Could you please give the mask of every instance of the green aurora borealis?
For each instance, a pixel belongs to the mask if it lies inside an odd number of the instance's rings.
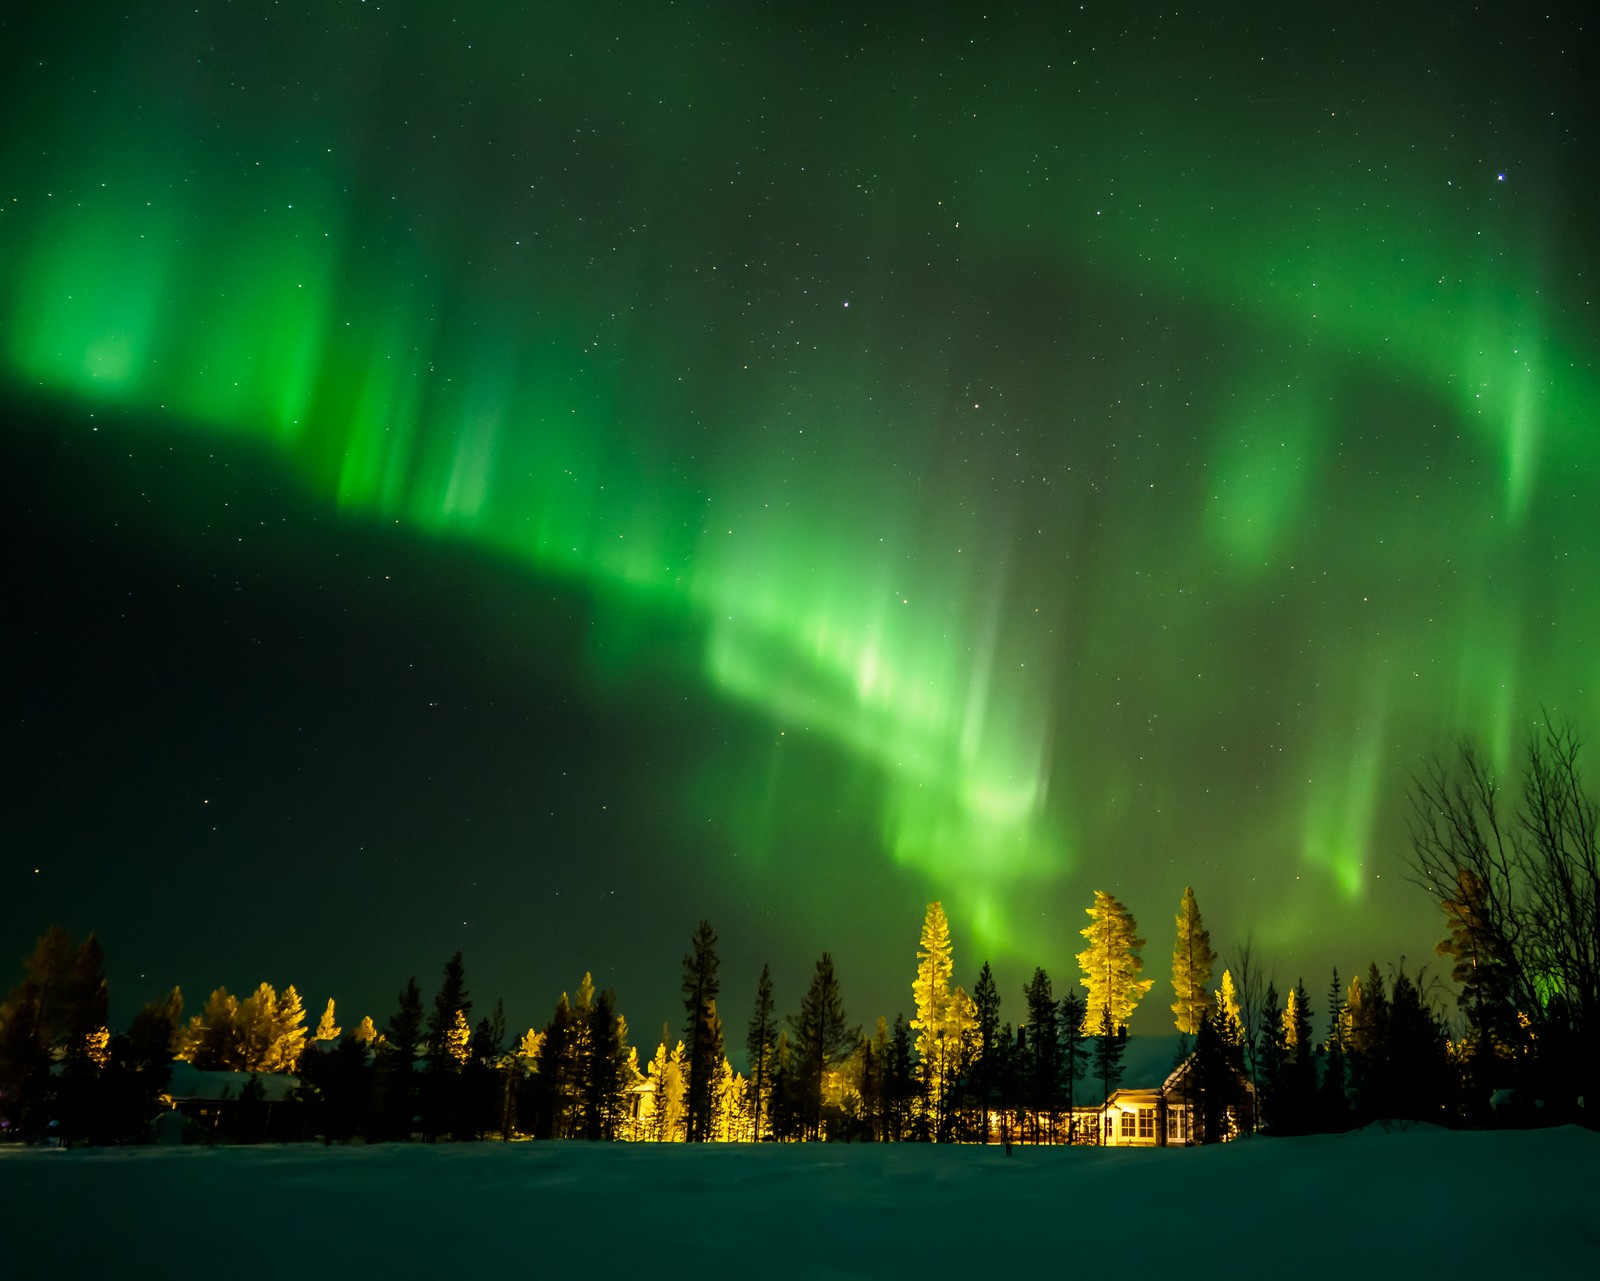
[[[394,617],[460,613],[447,570],[407,575],[408,558],[442,556],[525,585],[451,634],[457,662],[514,650],[542,600],[576,612],[559,667],[522,675],[592,713],[593,742],[525,745],[529,791],[603,789],[644,847],[600,857],[575,812],[539,827],[506,791],[450,793],[472,835],[442,857],[488,886],[465,931],[399,880],[410,815],[371,818],[382,854],[356,854],[363,808],[405,803],[349,795],[336,822],[294,799],[296,841],[401,922],[358,957],[316,948],[354,904],[313,906],[291,932],[187,955],[153,900],[92,911],[97,860],[231,860],[135,814],[121,825],[129,850],[92,849],[51,780],[91,787],[96,767],[38,753],[53,702],[35,686],[9,721],[24,848],[8,857],[11,951],[69,914],[198,987],[276,978],[291,956],[339,991],[371,981],[373,1003],[459,945],[487,988],[525,983],[536,1007],[591,966],[646,1026],[672,1008],[673,967],[696,918],[711,914],[730,950],[729,1025],[744,1017],[747,958],[798,986],[817,950],[833,947],[855,1016],[904,1008],[923,901],[945,900],[964,978],[988,954],[1019,980],[1037,962],[1064,981],[1093,889],[1116,891],[1141,918],[1162,1011],[1172,912],[1190,883],[1224,952],[1244,935],[1289,979],[1424,954],[1440,931],[1422,894],[1400,884],[1407,771],[1468,732],[1506,765],[1543,707],[1595,731],[1597,410],[1593,113],[1580,87],[1581,18],[1387,7],[1302,17],[1269,5],[974,8],[688,4],[383,6],[204,5],[183,16],[27,12],[0,26],[0,393],[39,467],[12,514],[47,585],[58,557],[194,568],[219,499],[203,481],[139,510],[140,462],[126,463],[130,542],[104,547],[112,521],[71,494],[113,456],[209,459],[272,478],[248,502],[322,529],[251,563],[283,601],[352,536],[404,599]],[[593,894],[639,893],[593,920],[511,889],[594,861]],[[454,769],[505,744],[465,699],[448,709]],[[197,765],[171,783],[186,796],[297,784]],[[71,618],[38,587],[18,651],[37,659]],[[632,703],[663,747],[645,770],[623,745]],[[112,716],[45,735],[135,737]],[[218,671],[217,686],[250,707],[276,696]],[[348,670],[364,660],[333,649],[294,660]],[[38,864],[72,869],[55,891],[31,876]]]

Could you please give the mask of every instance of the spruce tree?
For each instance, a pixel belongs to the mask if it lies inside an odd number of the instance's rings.
[[[1029,1120],[1030,1138],[1037,1143],[1043,1137],[1052,1139],[1059,1111],[1061,1079],[1056,1005],[1049,976],[1043,968],[1036,968],[1033,977],[1023,990],[1028,1012],[1026,1047],[1024,1059],[1024,1102]]]
[[[825,951],[819,960],[811,983],[798,1013],[788,1020],[796,1035],[797,1075],[804,1137],[814,1140],[821,1137],[824,1088],[828,1071],[851,1052],[859,1039],[859,1030],[848,1024],[834,971],[831,955]]]
[[[1392,1116],[1392,1069],[1389,1041],[1390,1006],[1385,981],[1377,964],[1373,961],[1364,980],[1353,979],[1347,1005],[1349,1010],[1352,1046],[1350,1058],[1352,1090],[1357,1123],[1361,1125]]]
[[[384,1130],[389,1137],[406,1138],[412,1133],[417,1097],[415,1066],[422,1045],[423,1023],[422,999],[416,977],[412,976],[398,996],[398,1008],[388,1021],[380,1046],[375,1086]]]
[[[974,1068],[975,1100],[979,1114],[978,1132],[982,1143],[987,1144],[990,1136],[990,1112],[995,1102],[994,1047],[999,1031],[1000,994],[989,964],[985,960],[974,988],[973,996],[976,1012],[977,1056]]]
[[[1284,1016],[1287,1053],[1286,1080],[1288,1091],[1290,1122],[1294,1133],[1307,1133],[1313,1129],[1317,1108],[1317,1091],[1318,1079],[1316,1055],[1311,1033],[1311,1019],[1314,1014],[1302,979],[1291,991]]]
[[[1123,1059],[1126,1047],[1126,1024],[1117,1024],[1110,1005],[1102,1006],[1099,1025],[1093,1048],[1093,1070],[1101,1086],[1103,1104],[1120,1084],[1123,1071]],[[1101,1143],[1105,1142],[1105,1126],[1109,1123],[1102,1107],[1101,1130]]]
[[[1204,929],[1192,888],[1186,887],[1177,916],[1172,968],[1175,999],[1172,1008],[1177,1029],[1183,1035],[1195,1035],[1211,1006],[1210,987],[1217,955],[1211,948],[1209,932]]]
[[[1324,1045],[1325,1059],[1319,1090],[1320,1103],[1319,1107],[1320,1125],[1324,1131],[1341,1132],[1346,1128],[1348,1104],[1346,1090],[1345,1032],[1344,993],[1336,966],[1333,970],[1329,993],[1329,1033]]]
[[[1261,1025],[1257,1040],[1263,1129],[1272,1134],[1292,1133],[1292,1126],[1289,1111],[1286,1035],[1282,1011],[1279,1006],[1275,984],[1268,982],[1261,1015]]]
[[[747,1033],[746,1047],[750,1071],[748,1097],[751,1114],[752,1137],[759,1142],[764,1135],[768,1118],[777,1045],[777,1027],[769,969],[764,963],[759,981],[754,1009]]]
[[[457,1011],[464,1017],[471,1012],[472,1004],[465,987],[462,954],[458,949],[446,963],[443,978],[434,1000],[434,1007],[428,1021],[428,1056],[431,1064],[437,1067],[446,1067],[458,1064],[459,1060],[450,1051],[448,1043],[457,1026]]]
[[[1096,890],[1094,904],[1085,911],[1091,916],[1091,925],[1079,932],[1089,941],[1089,946],[1077,955],[1077,960],[1084,973],[1083,983],[1088,990],[1087,1006],[1093,1018],[1107,1013],[1114,1027],[1125,1028],[1139,1002],[1154,984],[1154,980],[1138,978],[1143,968],[1139,952],[1146,942],[1137,936],[1134,918],[1125,906],[1109,894]]]
[[[1447,1033],[1440,1018],[1426,1004],[1419,983],[1401,969],[1395,974],[1389,1007],[1387,1056],[1392,1067],[1387,1115],[1399,1119],[1442,1123],[1454,1112],[1456,1076],[1449,1058]]]
[[[687,1017],[684,1038],[688,1053],[687,1103],[687,1137],[690,1142],[705,1141],[710,1135],[713,1094],[724,1051],[719,1022],[715,1021],[715,1004],[719,989],[716,934],[709,922],[702,919],[692,939],[691,952],[683,957],[682,996]]]
[[[615,993],[609,988],[586,999],[586,1033],[581,1040],[581,1057],[577,1064],[575,1090],[578,1100],[577,1135],[591,1141],[610,1140],[617,1137],[626,1109],[631,1057],[626,1044],[626,1023],[617,1013]]]
[[[1061,1000],[1057,1026],[1061,1049],[1061,1073],[1064,1090],[1064,1106],[1068,1119],[1068,1143],[1077,1142],[1077,1129],[1075,1091],[1076,1082],[1084,1077],[1088,1065],[1089,1051],[1083,1032],[1085,1017],[1084,1003],[1076,987],[1070,987]]]
[[[888,1104],[889,1109],[886,1127],[890,1141],[900,1141],[907,1136],[910,1106],[914,1088],[913,1050],[910,1030],[903,1014],[897,1014],[891,1042],[891,1058],[887,1082]]]

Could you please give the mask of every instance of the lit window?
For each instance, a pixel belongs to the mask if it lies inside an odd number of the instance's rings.
[[[1138,1112],[1138,1137],[1142,1139],[1153,1139],[1155,1132],[1155,1117],[1153,1108],[1141,1108]]]
[[[1133,1112],[1121,1112],[1120,1132],[1122,1137],[1131,1138],[1135,1136],[1136,1119]]]

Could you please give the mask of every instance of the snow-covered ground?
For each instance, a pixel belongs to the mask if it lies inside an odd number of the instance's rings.
[[[1070,1276],[1233,1278],[1600,1278],[1600,1134],[1569,1128],[1531,1132],[1450,1133],[1426,1127],[1376,1128],[1353,1134],[1181,1150],[997,1149],[848,1145],[729,1147],[558,1144],[140,1149],[60,1151],[0,1149],[0,1256],[10,1277],[361,1276],[668,1277],[685,1275],[698,1256],[703,1276],[838,1278]]]

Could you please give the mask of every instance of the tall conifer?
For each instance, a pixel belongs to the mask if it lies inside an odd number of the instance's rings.
[[[1194,1036],[1210,1008],[1210,990],[1217,954],[1211,949],[1209,932],[1204,929],[1198,907],[1191,887],[1186,887],[1176,919],[1176,931],[1172,967],[1175,1000],[1171,1007],[1178,1032]]]
[[[706,1141],[710,1135],[715,1088],[724,1052],[723,1038],[715,1010],[719,986],[716,946],[717,937],[709,921],[701,920],[693,937],[690,952],[683,959],[682,995],[687,1018],[684,1034],[688,1055],[687,1102],[687,1136],[690,1142]]]
[[[1087,1009],[1091,1018],[1098,1019],[1106,1012],[1114,1027],[1124,1027],[1142,998],[1153,986],[1155,980],[1138,978],[1143,969],[1139,951],[1146,942],[1137,936],[1135,919],[1125,906],[1107,892],[1096,891],[1093,905],[1086,909],[1092,924],[1079,932],[1089,941],[1089,946],[1077,955],[1077,960],[1084,973],[1083,984],[1088,990]]]
[[[767,1125],[777,1045],[777,1025],[769,969],[764,963],[759,981],[754,1009],[747,1033],[746,1045],[750,1074],[747,1096],[751,1114],[752,1137],[758,1141],[763,1137]]]

